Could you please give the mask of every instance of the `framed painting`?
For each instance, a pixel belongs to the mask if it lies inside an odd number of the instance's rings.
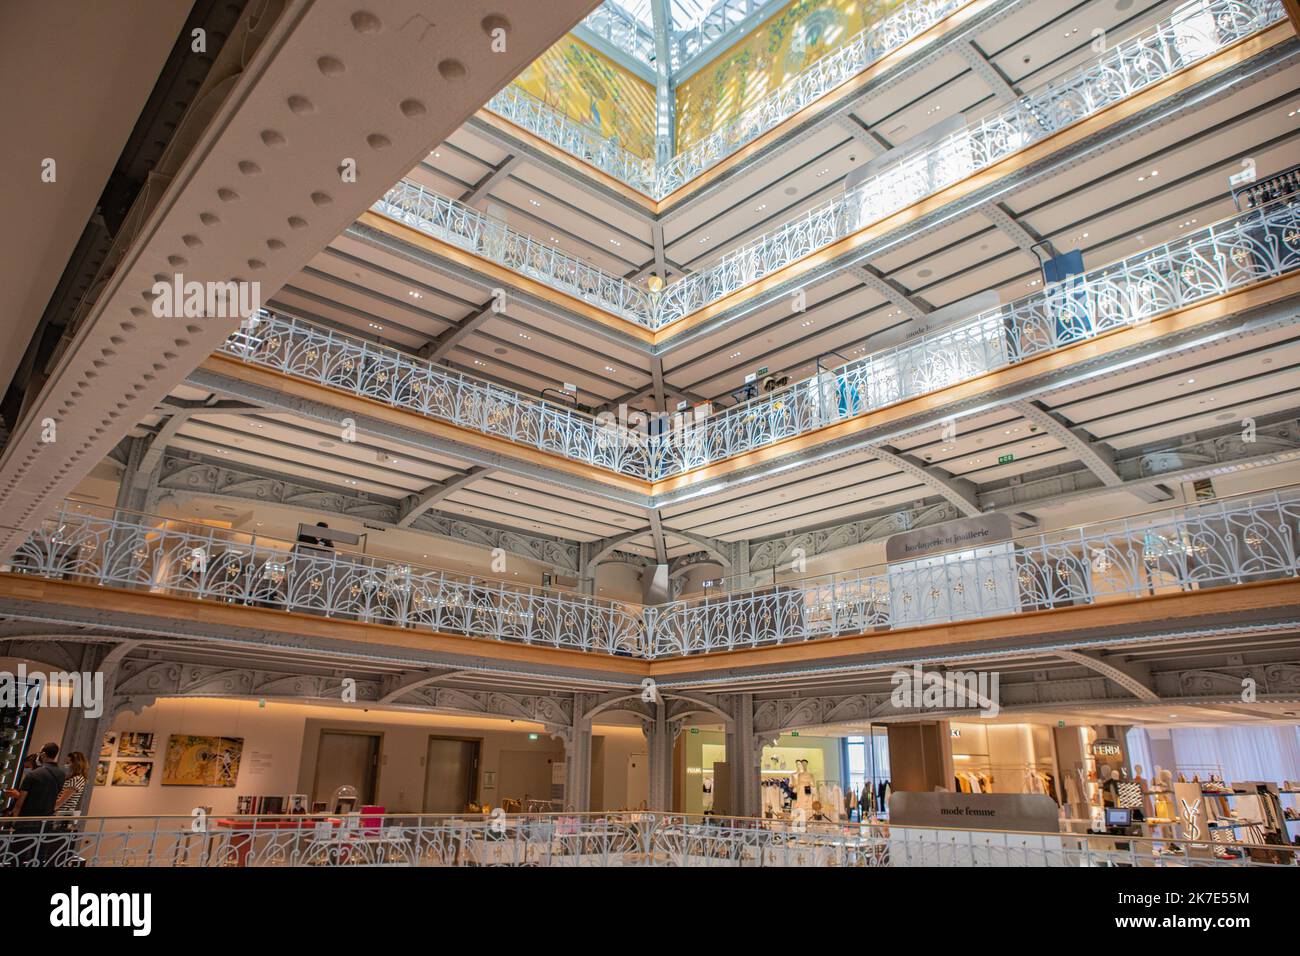
[[[233,787],[236,783],[243,749],[243,738],[174,734],[169,736],[163,767],[162,786],[177,786]]]
[[[119,735],[117,756],[127,758],[147,758],[152,759],[155,755],[154,734],[145,732],[124,732]]]
[[[135,787],[143,787],[148,786],[151,780],[154,764],[150,761],[118,760],[113,764],[112,777],[112,786]]]

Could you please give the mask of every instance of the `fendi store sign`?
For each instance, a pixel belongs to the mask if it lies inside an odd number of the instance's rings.
[[[949,551],[979,547],[1009,540],[1012,535],[1010,517],[1002,512],[956,520],[893,535],[886,539],[886,561],[892,563],[911,560]]]
[[[915,827],[939,827],[1059,833],[1059,809],[1054,800],[1043,794],[972,794],[941,792],[894,792],[889,799],[889,822],[893,825]]]

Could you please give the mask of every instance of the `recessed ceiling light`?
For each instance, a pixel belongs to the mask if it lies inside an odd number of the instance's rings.
[[[612,238],[608,240],[611,245],[617,246],[621,246],[621,242]]]
[[[535,199],[529,199],[530,204],[536,207],[540,207],[541,203]]]
[[[709,240],[709,236],[704,236],[698,240],[699,244],[703,244]]]
[[[615,372],[616,370],[614,367],[607,365],[603,368],[608,372]]]
[[[531,336],[526,333],[521,332],[517,334],[521,338],[525,340],[531,340]]]
[[[416,299],[422,299],[422,294],[417,291],[413,290],[409,290],[408,295]]]
[[[1187,380],[1187,384],[1194,384],[1195,382],[1195,378],[1190,376]]]
[[[755,207],[755,211],[761,212],[767,208],[767,203],[762,203]]]
[[[732,358],[736,358],[740,356],[741,352],[737,351],[732,353],[731,353],[730,357]]]
[[[377,330],[382,330],[383,326],[373,322],[369,322],[368,324],[370,328]]]

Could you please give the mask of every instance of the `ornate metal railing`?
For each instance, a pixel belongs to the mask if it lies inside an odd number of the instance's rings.
[[[1157,316],[1300,268],[1300,204],[1279,203],[1246,212],[960,322],[912,339],[781,389],[654,436],[437,367],[408,355],[276,314],[265,313],[252,334],[236,333],[222,350],[242,359],[637,478],[657,480],[730,458],[838,421],[932,391],[1119,328],[1141,324]]]
[[[950,622],[1232,585],[1300,575],[1300,490],[1290,490],[1224,500],[1015,539],[1011,544],[954,552],[908,565],[885,566],[661,606],[651,628],[651,657],[671,657]]]
[[[297,612],[347,620],[621,656],[643,657],[647,649],[640,607],[410,565],[399,561],[294,543],[266,536],[128,512],[110,513],[66,502],[59,512],[45,520],[12,557],[9,570],[118,588],[183,596],[208,601]]]
[[[223,816],[198,812],[194,815],[157,817],[30,818],[0,836],[0,867],[174,867],[392,866],[677,867],[846,866],[850,867],[979,866],[1058,867],[1123,866],[1295,866],[1297,849],[1236,843],[1126,837],[1123,841],[1087,835],[904,827],[876,822],[796,825],[782,821],[645,812],[482,815],[349,814],[305,817]]]
[[[666,286],[656,298],[656,327],[662,327],[706,307],[732,293],[882,219],[1152,85],[1285,17],[1280,1],[1208,0],[1189,6],[1144,33],[1115,46],[1070,74],[1053,80],[1006,107],[886,167],[869,180],[722,257],[718,261]]]
[[[512,229],[504,223],[456,201],[432,192],[417,184],[402,180],[371,206],[373,210],[497,264],[636,323],[652,327],[652,310],[649,294],[632,283],[605,272],[555,247]]]
[[[717,412],[692,428],[671,433],[654,447],[658,476],[668,476],[738,455],[843,419],[941,388],[1122,327],[1139,325],[1166,313],[1300,268],[1300,205],[1277,204],[1206,227],[1192,234],[1091,271],[956,324],[907,341],[774,392]]]
[[[662,199],[748,143],[816,101],[971,1],[969,0],[913,0],[805,68],[730,121],[657,167],[653,159],[644,160],[603,137],[598,131],[541,103],[515,86],[508,87],[487,104],[488,109],[654,199]],[[601,6],[582,25],[647,64],[653,66],[654,42],[651,33]],[[704,26],[676,37],[674,56],[680,63],[705,48]],[[747,7],[761,6],[760,0],[742,0]]]
[[[906,44],[966,4],[971,0],[913,0],[800,71],[797,75],[763,97],[737,117],[677,154],[656,170],[654,199],[663,199],[736,151],[828,94],[890,53]]]
[[[223,345],[220,352],[247,362],[527,446],[627,475],[649,479],[654,465],[648,439],[643,433],[600,420],[569,407],[510,390],[478,378],[437,366],[399,351],[315,325],[283,313],[263,310],[244,323]]]
[[[603,271],[448,198],[403,180],[372,208],[377,211],[649,329],[661,329],[1059,131],[1286,17],[1280,0],[1251,3],[1240,0],[1203,0],[1183,7],[1150,30],[1100,53],[1097,59],[948,136],[889,165],[868,180],[652,294],[636,284]],[[607,171],[643,179],[647,170],[639,160],[521,92],[500,93],[503,116],[550,131],[551,138],[599,161]],[[711,138],[673,160],[698,171],[723,156],[723,145],[710,146]],[[930,7],[908,7],[896,13],[909,23]],[[843,51],[828,58],[823,70],[829,77],[833,66]],[[938,1],[931,12],[936,16],[947,6]],[[686,166],[672,181],[689,175]]]
[[[488,110],[565,151],[570,155],[648,195],[654,192],[654,159],[641,157],[620,145],[616,139],[602,136],[600,132],[539,99],[513,83],[499,92],[485,105]]]
[[[630,657],[666,658],[906,628],[1292,577],[1300,573],[1300,489],[1221,500],[1020,538],[975,550],[951,552],[908,565],[881,566],[651,607],[596,600],[573,593],[514,585],[370,556],[337,552],[209,526],[67,504],[32,534],[11,560],[9,571],[129,589],[527,644]]]

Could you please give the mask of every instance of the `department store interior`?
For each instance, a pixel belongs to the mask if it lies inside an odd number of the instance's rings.
[[[1300,864],[1300,10],[1291,0],[468,0],[428,21],[418,0],[341,6],[288,0],[131,0],[137,15],[88,4],[71,31],[54,4],[4,10],[5,73],[40,78],[38,98],[1,79],[20,168],[0,188],[16,221],[0,257],[0,650],[3,789],[17,794],[45,742],[85,757],[83,824],[138,817],[286,828],[355,816],[413,828],[498,819],[659,820],[778,833],[885,833],[947,826],[1098,838],[1103,852],[1225,863]]]

